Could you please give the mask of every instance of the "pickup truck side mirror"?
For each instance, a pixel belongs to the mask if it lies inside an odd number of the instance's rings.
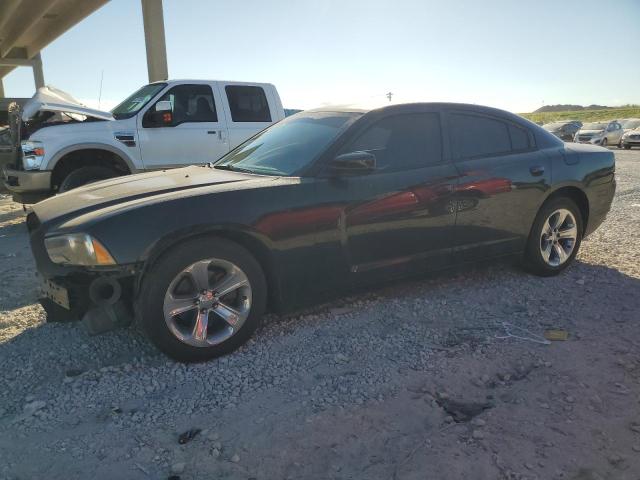
[[[155,105],[155,111],[158,112],[171,112],[172,108],[171,102],[167,100],[163,100],[165,101],[158,101]]]
[[[330,172],[339,176],[357,175],[373,171],[376,167],[376,158],[374,154],[363,151],[357,151],[339,155],[328,163]]]
[[[143,120],[143,127],[157,127],[170,126],[173,122],[172,105],[170,101],[158,101],[153,108],[148,110]]]

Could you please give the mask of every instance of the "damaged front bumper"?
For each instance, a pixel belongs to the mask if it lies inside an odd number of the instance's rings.
[[[89,267],[60,265],[51,261],[44,245],[44,234],[35,214],[31,213],[27,216],[27,227],[29,231],[31,247],[41,280],[42,290],[40,301],[47,314],[47,322],[58,322],[82,320],[90,334],[98,334],[131,323],[134,313],[133,305],[137,290],[137,283],[141,275],[143,264],[116,265],[105,267]]]

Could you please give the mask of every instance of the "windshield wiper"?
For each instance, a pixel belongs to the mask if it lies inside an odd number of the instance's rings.
[[[223,170],[233,171],[243,173],[254,173],[252,170],[240,167],[232,166],[227,164],[225,165],[213,165],[213,168]]]

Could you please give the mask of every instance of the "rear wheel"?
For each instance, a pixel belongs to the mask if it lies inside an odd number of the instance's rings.
[[[216,238],[203,238],[186,242],[172,250],[158,261],[144,277],[139,302],[142,326],[148,336],[159,349],[176,360],[188,362],[204,361],[233,351],[248,340],[257,327],[266,306],[267,288],[264,274],[259,264],[249,252],[235,243]]]
[[[97,166],[85,166],[70,172],[64,179],[58,188],[58,192],[62,193],[84,185],[118,176],[118,172],[107,167]]]
[[[566,197],[558,197],[545,203],[538,213],[532,227],[525,254],[525,266],[533,273],[543,276],[551,276],[556,275],[570,265],[576,256],[582,240],[583,222],[580,211],[574,201]]]

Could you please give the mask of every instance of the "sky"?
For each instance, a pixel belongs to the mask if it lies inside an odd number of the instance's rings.
[[[169,77],[269,82],[276,85],[285,107],[305,109],[330,104],[360,104],[372,106],[387,104],[386,92],[393,92],[392,103],[419,101],[454,101],[488,105],[516,112],[530,112],[542,106],[556,103],[620,105],[631,103],[640,104],[640,0],[294,0],[163,0]],[[148,82],[141,8],[139,0],[113,0],[45,48],[42,53],[46,84],[65,90],[88,105],[108,109]],[[6,96],[31,96],[35,90],[30,68],[20,67],[4,78]]]

